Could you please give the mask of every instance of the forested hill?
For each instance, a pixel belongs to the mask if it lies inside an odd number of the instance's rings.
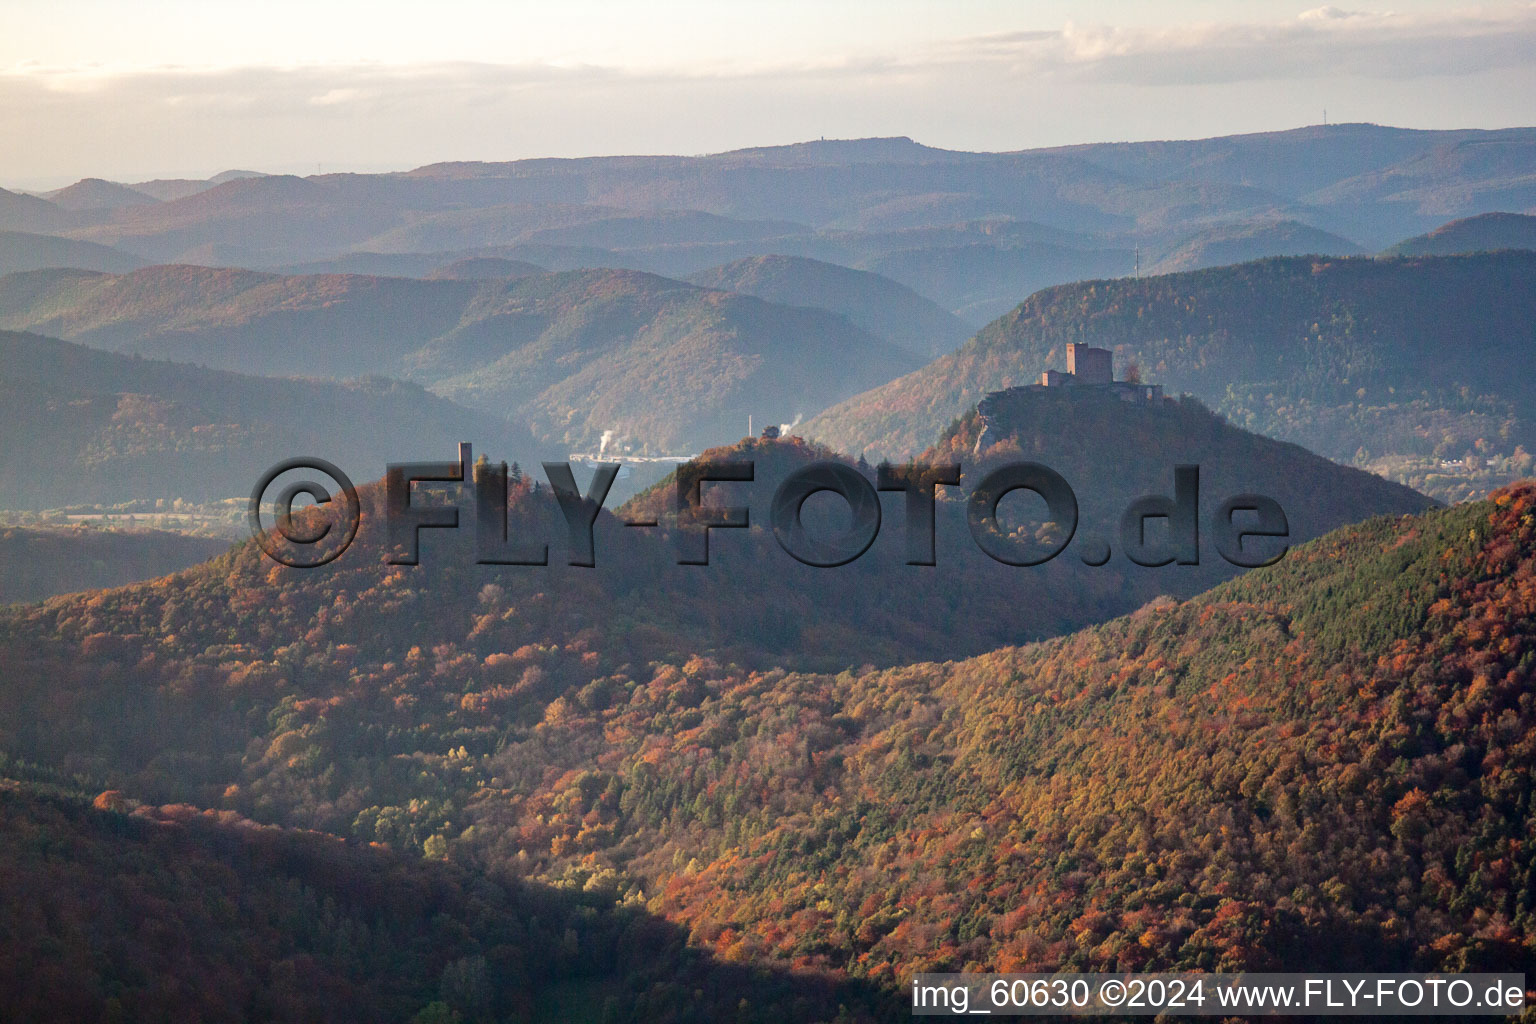
[[[1173,494],[1174,467],[1191,464],[1200,468],[1200,519],[1205,530],[1222,501],[1237,494],[1258,493],[1276,500],[1286,512],[1294,544],[1375,514],[1418,512],[1433,502],[1408,488],[1332,462],[1298,447],[1235,428],[1192,398],[1129,402],[1090,390],[1028,388],[993,398],[986,423],[974,407],[953,423],[919,462],[962,467],[960,485],[937,490],[938,548],[941,564],[961,564],[973,580],[987,578],[988,559],[980,558],[965,519],[966,497],[996,468],[1026,461],[1045,465],[1070,484],[1078,507],[1077,539],[1108,541],[1117,551],[1121,514],[1142,495]],[[721,486],[706,502],[752,505],[764,524],[778,484],[806,462],[830,452],[792,438],[782,442],[750,442],[705,452],[700,461],[755,460],[755,481]],[[1205,565],[1197,580],[1166,567],[1144,574],[1120,556],[1106,569],[1130,595],[1193,595],[1224,576],[1221,566]],[[675,479],[670,477],[633,499],[619,514],[647,518],[663,517],[675,504]],[[998,515],[1013,533],[1045,520],[1042,503],[1012,505],[1005,499]],[[877,554],[899,539],[905,522],[897,499],[890,496]],[[1080,566],[1062,578],[1063,589],[1096,591],[1095,572],[1083,573]],[[1062,561],[1075,563],[1083,548],[1074,541]]]
[[[300,455],[322,455],[359,480],[380,474],[388,463],[443,456],[461,440],[474,440],[505,458],[536,458],[538,449],[526,426],[503,417],[469,410],[406,382],[376,377],[341,382],[260,377],[98,351],[52,338],[0,331],[0,399],[6,412],[0,427],[0,487],[10,508],[50,508],[79,503],[117,504],[137,499],[217,499],[246,496],[261,474],[279,461]]]
[[[1478,503],[1344,529],[1298,551],[1273,571],[1250,574],[1186,604],[1165,603],[1070,637],[960,662],[841,677],[735,679],[712,690],[700,709],[702,730],[603,764],[619,778],[706,779],[692,807],[656,811],[675,833],[733,806],[723,825],[688,841],[702,868],[668,881],[665,912],[754,950],[803,947],[806,924],[827,960],[897,984],[917,970],[1396,969],[1530,971],[1536,964],[1536,846],[1527,827],[1533,801],[1536,641],[1536,487],[1525,483]],[[747,797],[784,765],[755,766],[751,734],[779,721],[778,747],[803,737],[809,754],[795,784],[766,802]],[[644,730],[647,711],[634,707],[599,718],[606,730]],[[770,709],[786,702],[818,713],[791,726]],[[561,738],[572,741],[589,727],[573,723]]]
[[[1483,214],[1450,222],[1426,234],[1405,240],[1386,250],[1389,255],[1441,255],[1508,250],[1536,250],[1536,215],[1500,212]]]
[[[1065,344],[1078,341],[1113,349],[1121,373],[1135,363],[1146,380],[1199,397],[1234,424],[1394,476],[1447,497],[1466,496],[1432,477],[1442,460],[1472,460],[1529,472],[1525,452],[1536,448],[1536,381],[1525,369],[1536,334],[1536,253],[1510,252],[1469,256],[1386,259],[1280,258],[1168,276],[1080,283],[1043,290],[988,326],[956,353],[827,411],[803,426],[803,432],[842,450],[899,456],[923,450],[947,424],[991,390],[1035,381],[1043,369],[1065,369]]]
[[[526,885],[505,872],[479,872],[323,835],[258,825],[233,813],[140,803],[121,791],[102,792],[91,802],[32,767],[0,764],[0,869],[6,880],[6,898],[0,900],[0,931],[7,936],[0,983],[7,1018],[45,1024],[98,1020],[268,1020],[437,1024],[461,1022],[588,1020],[706,1024],[711,1021],[875,1021],[890,1012],[895,1001],[855,982],[719,962],[686,947],[686,933],[635,906],[616,907],[604,896]]]
[[[1530,677],[1536,662],[1536,486],[1523,485],[1483,502],[1347,527],[1191,602],[1154,602],[1133,615],[1060,639],[956,661],[822,675],[740,667],[715,658],[618,662],[597,632],[516,647],[507,623],[548,618],[548,599],[511,587],[483,587],[465,607],[393,569],[362,594],[312,572],[314,591],[265,587],[239,554],[166,584],[56,601],[5,619],[6,748],[42,750],[132,792],[194,785],[220,807],[263,821],[325,826],[358,837],[643,903],[727,959],[842,970],[897,989],[915,969],[1531,969],[1536,850],[1526,832],[1536,768]],[[429,608],[470,631],[458,643],[421,627]]]
[[[32,528],[0,527],[0,604],[37,601],[56,594],[117,586],[163,576],[217,555],[229,547],[227,541],[155,530],[107,530],[82,528]]]
[[[615,700],[631,683],[704,657],[749,668],[827,671],[968,655],[1070,631],[1123,614],[1160,595],[1190,596],[1237,572],[1206,540],[1198,564],[1145,567],[1129,562],[1116,529],[1120,513],[1143,494],[1173,494],[1173,465],[1202,464],[1201,530],[1227,496],[1257,492],[1282,503],[1294,544],[1366,515],[1421,510],[1428,500],[1406,489],[1231,427],[1191,402],[1141,409],[1112,401],[1070,416],[1045,407],[1035,421],[1019,418],[993,451],[960,458],[968,476],[938,506],[936,565],[909,565],[903,497],[887,494],[881,530],[867,553],[849,565],[825,569],[799,563],[782,549],[771,528],[771,496],[788,471],[834,455],[796,441],[753,441],[708,455],[756,462],[753,484],[709,484],[721,500],[750,508],[751,529],[710,531],[709,565],[683,565],[666,486],[596,524],[592,569],[569,565],[568,533],[546,485],[527,475],[511,486],[511,542],[546,546],[550,565],[476,565],[474,506],[466,500],[459,531],[422,530],[418,565],[388,565],[382,487],[365,484],[358,541],[334,562],[309,571],[276,565],[251,542],[170,578],[111,591],[63,597],[0,617],[0,656],[11,669],[0,693],[0,749],[123,781],[124,788],[160,800],[216,805],[230,785],[250,786],[248,798],[278,820],[346,832],[367,806],[410,808],[398,826],[417,843],[460,814],[460,764],[444,763],[447,775],[396,776],[383,767],[395,753],[434,757],[461,746],[487,756],[509,736],[527,734],[585,690],[593,700]],[[1078,542],[1046,565],[1005,565],[982,553],[966,524],[964,494],[988,467],[1050,445],[1045,461],[1077,488],[1083,515],[1078,541],[1108,541],[1115,553],[1106,565],[1086,565]],[[294,720],[283,707],[332,705],[347,722],[341,747],[295,760],[285,741],[262,756]],[[363,757],[370,782],[343,798],[322,781],[336,757]],[[1026,528],[1003,507],[1004,527],[1013,535]],[[620,518],[657,520],[654,529],[621,526]]]
[[[971,486],[1002,465],[1024,461],[1039,462],[1062,474],[1073,488],[1079,508],[1079,535],[1111,543],[1118,553],[1121,513],[1143,494],[1172,494],[1175,465],[1199,467],[1201,529],[1214,530],[1216,511],[1223,500],[1238,494],[1261,494],[1275,500],[1286,512],[1293,544],[1319,536],[1337,527],[1386,512],[1417,512],[1432,503],[1424,495],[1360,470],[1341,466],[1299,447],[1237,428],[1190,397],[1131,403],[1090,390],[1027,388],[993,397],[985,417],[975,407],[951,425],[920,459],[928,464],[965,464]]]

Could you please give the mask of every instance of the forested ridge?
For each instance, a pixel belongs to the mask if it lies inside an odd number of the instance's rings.
[[[0,604],[36,601],[60,593],[116,586],[164,575],[223,552],[229,545],[224,541],[156,530],[105,530],[80,527],[62,528],[0,527]]]
[[[1476,255],[1387,258],[1284,257],[1177,274],[1072,284],[1043,289],[985,327],[960,349],[915,372],[837,405],[804,424],[804,433],[841,450],[901,458],[917,453],[948,423],[993,390],[1037,382],[1042,369],[1065,369],[1066,344],[1083,343],[1113,349],[1121,377],[1134,367],[1145,381],[1164,385],[1169,394],[1189,392],[1238,426],[1401,481],[1442,499],[1460,500],[1485,494],[1491,484],[1530,474],[1536,431],[1524,412],[1534,397],[1524,368],[1536,328],[1536,253],[1503,252]]]
[[[328,835],[259,825],[232,812],[140,803],[114,789],[88,800],[77,785],[36,766],[0,763],[0,866],[8,891],[27,898],[0,900],[0,1017],[35,1022],[172,1020],[409,1021],[418,1024],[523,1021],[681,1022],[802,1020],[871,1021],[889,1016],[890,998],[856,982],[721,963],[686,945],[686,933],[631,904],[524,883],[503,872],[474,871]]]
[[[375,376],[344,382],[250,376],[105,352],[46,337],[0,331],[0,399],[6,415],[0,423],[0,489],[7,509],[52,509],[75,504],[186,499],[201,502],[245,495],[267,467],[300,453],[321,453],[361,480],[382,472],[389,462],[432,457],[469,438],[507,458],[527,458],[539,450],[527,428],[502,416],[472,412],[409,384]]]
[[[752,529],[712,531],[710,566],[678,565],[679,547],[665,517],[675,501],[675,485],[658,486],[617,515],[659,520],[657,529],[633,530],[606,513],[597,520],[594,569],[569,567],[565,525],[546,485],[520,470],[511,488],[511,538],[547,544],[550,566],[475,565],[473,508],[464,508],[458,531],[422,530],[419,565],[387,565],[381,486],[363,486],[363,528],[357,544],[333,564],[310,571],[277,566],[249,542],[187,572],[125,589],[58,598],[0,620],[0,642],[15,667],[0,694],[0,745],[80,770],[130,772],[144,797],[212,805],[249,757],[263,763],[248,744],[286,717],[279,699],[356,699],[352,726],[370,738],[348,755],[370,761],[418,749],[417,717],[439,718],[472,749],[494,750],[508,730],[527,728],[554,699],[621,670],[632,677],[698,656],[753,669],[829,670],[979,654],[1000,646],[1054,636],[1125,613],[1161,594],[1189,597],[1237,571],[1206,548],[1201,565],[1144,569],[1119,556],[1103,568],[1085,567],[1072,549],[1046,566],[1003,566],[981,553],[971,536],[958,491],[939,503],[937,566],[906,565],[906,518],[898,496],[887,496],[887,518],[872,549],[852,565],[830,570],[801,565],[781,549],[771,530],[771,495],[788,472],[834,453],[794,440],[748,442],[708,453],[713,459],[754,461],[757,477],[751,484],[709,484],[721,500],[751,507]],[[1287,507],[1294,543],[1371,512],[1417,510],[1428,501],[1403,488],[1227,426],[1193,402],[1139,409],[1112,402],[1064,410],[1047,400],[1020,417],[982,457],[948,452],[968,467],[968,487],[990,466],[1010,458],[1043,458],[1081,489],[1085,535],[1109,525],[1141,493],[1169,493],[1174,462],[1204,462],[1207,516],[1224,496],[1249,490],[1272,495]],[[405,773],[372,803],[401,807],[435,789]],[[362,807],[349,798],[315,825],[345,830]]]
[[[404,567],[371,571],[369,590],[349,591],[362,577],[286,576],[242,551],[156,584],[61,599],[5,616],[6,748],[45,757],[151,802],[193,801],[265,822],[329,830],[483,871],[499,871],[660,913],[726,961],[837,971],[898,987],[912,970],[1203,967],[1524,967],[1530,955],[1532,703],[1529,687],[1536,606],[1536,487],[1521,485],[1476,504],[1348,526],[1190,602],[1155,601],[1135,614],[1069,636],[956,661],[817,674],[620,645],[597,629],[510,647],[506,622],[553,621],[549,595],[485,585],[462,605],[445,604],[454,575],[423,596]],[[419,644],[424,603],[469,628],[459,641]]]

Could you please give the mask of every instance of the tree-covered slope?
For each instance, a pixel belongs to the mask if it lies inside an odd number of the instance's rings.
[[[0,931],[6,938],[0,981],[6,1017],[39,1023],[90,1020],[171,1020],[410,1021],[423,1024],[600,1020],[619,1022],[802,1021],[873,1021],[893,1003],[860,984],[718,962],[684,946],[685,933],[634,906],[616,907],[601,896],[529,886],[503,872],[486,874],[319,834],[264,827],[232,813],[142,804],[120,791],[104,791],[91,801],[28,766],[5,765],[21,779],[0,777]]]
[[[701,656],[652,658],[613,645],[634,632],[649,603],[633,593],[621,613],[594,605],[596,592],[498,582],[473,594],[467,576],[436,587],[399,569],[378,572],[368,591],[315,571],[299,589],[242,553],[164,584],[53,602],[5,620],[5,746],[160,792],[179,786],[257,820],[328,825],[358,837],[644,903],[725,959],[842,970],[897,989],[921,969],[1529,969],[1533,944],[1529,899],[1536,855],[1525,829],[1532,793],[1530,668],[1536,656],[1536,487],[1521,486],[1479,503],[1350,526],[1189,602],[1155,601],[1130,616],[1065,637],[954,661],[816,675]],[[609,624],[519,646],[524,624],[551,623],[584,606]],[[429,613],[467,634],[425,629]],[[728,625],[697,611],[702,635]]]
[[[772,530],[771,496],[790,471],[834,455],[796,441],[752,442],[708,453],[710,460],[755,462],[753,482],[705,485],[710,501],[747,506],[752,528],[711,531],[709,565],[678,564],[685,553],[671,515],[676,489],[664,484],[596,523],[592,568],[570,566],[567,531],[546,484],[535,494],[531,474],[512,486],[512,539],[548,545],[549,566],[475,564],[475,503],[463,496],[459,531],[423,530],[418,565],[389,565],[382,488],[365,485],[358,541],[331,564],[310,571],[275,565],[251,542],[164,581],[67,598],[12,613],[0,634],[10,672],[0,694],[0,748],[123,780],[124,787],[161,799],[214,804],[231,784],[247,785],[276,819],[345,831],[369,805],[412,807],[408,836],[463,806],[456,767],[446,779],[394,774],[387,752],[442,753],[448,736],[483,753],[537,725],[553,704],[603,677],[642,678],[660,663],[678,667],[699,656],[760,669],[828,670],[976,654],[1007,644],[1062,634],[1130,611],[1159,595],[1190,596],[1239,571],[1214,550],[1212,518],[1225,497],[1256,491],[1286,509],[1292,545],[1369,514],[1422,510],[1428,500],[1402,487],[1228,426],[1192,402],[1144,409],[1109,401],[1074,410],[1045,403],[998,424],[999,441],[982,454],[949,448],[935,455],[964,465],[963,483],[937,503],[935,565],[909,565],[907,518],[901,495],[886,495],[881,532],[863,557],[837,569],[802,565],[782,549]],[[1075,487],[1082,520],[1072,545],[1047,565],[1006,565],[982,553],[966,524],[966,495],[998,463],[1043,459]],[[1143,494],[1172,494],[1174,465],[1201,465],[1199,565],[1134,565],[1120,544],[1119,515]],[[313,700],[345,704],[346,729],[398,731],[402,746],[363,744],[358,787],[331,792],[330,760],[262,755],[286,728],[282,702]],[[1098,565],[1088,549],[1095,541],[1111,545],[1113,557]],[[1027,527],[1006,506],[999,515],[1011,533]],[[640,530],[621,523],[647,519],[659,526]],[[225,690],[234,677],[255,683]]]
[[[832,962],[899,984],[912,970],[1381,969],[1529,969],[1536,955],[1531,899],[1536,850],[1530,832],[1535,603],[1536,489],[1526,484],[1471,505],[1349,528],[1297,551],[1277,568],[1250,574],[1186,604],[1165,603],[1067,638],[959,662],[840,677],[735,677],[700,703],[697,730],[613,762],[619,778],[656,778],[661,792],[699,795],[650,810],[700,864],[669,879],[663,907],[704,937],[774,952],[809,946]],[[645,731],[643,708],[598,716],[608,733]],[[797,766],[755,764],[790,743]],[[776,709],[816,707],[795,720]]]
[[[1167,276],[1090,282],[1041,290],[953,354],[829,410],[805,425],[804,433],[844,450],[896,455],[921,451],[951,421],[990,390],[1037,380],[1041,369],[1064,369],[1066,343],[1078,341],[1113,349],[1121,372],[1135,364],[1145,379],[1195,395],[1236,424],[1403,480],[1440,497],[1467,497],[1468,475],[1490,467],[1505,475],[1529,470],[1526,452],[1536,445],[1536,386],[1524,368],[1536,331],[1536,257],[1526,252],[1376,260],[1283,258]]]
[[[477,408],[522,409],[538,435],[555,442],[595,449],[606,431],[622,444],[664,453],[691,452],[738,437],[751,414],[760,422],[790,422],[919,363],[913,355],[856,327],[844,317],[822,310],[788,306],[632,271],[577,271],[536,276],[481,292],[455,329],[425,345],[407,361],[407,372],[442,393]]]

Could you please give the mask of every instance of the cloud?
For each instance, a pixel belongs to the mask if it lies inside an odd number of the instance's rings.
[[[1303,22],[1314,21],[1334,21],[1365,17],[1382,16],[1373,12],[1349,11],[1330,5],[1326,5],[1321,7],[1305,11],[1298,15],[1298,20]]]
[[[1495,68],[1529,66],[1536,47],[1536,3],[1436,15],[1402,15],[1387,11],[1350,10],[1328,5],[1304,11],[1291,20],[1274,22],[1210,22],[1156,27],[1069,23],[1058,29],[1019,30],[937,42],[909,52],[769,63],[685,61],[669,67],[639,69],[568,62],[489,63],[464,61],[411,64],[359,63],[282,67],[198,68],[179,66],[136,68],[106,66],[48,67],[29,62],[0,72],[0,82],[23,78],[55,91],[89,92],[126,83],[201,91],[263,75],[275,82],[316,82],[304,102],[321,107],[366,101],[400,86],[456,91],[598,81],[651,83],[761,78],[785,80],[892,75],[948,71],[961,66],[1000,64],[1013,73],[1150,85],[1269,80],[1318,75],[1396,78],[1482,73]]]
[[[1007,61],[1016,73],[1146,85],[1179,85],[1334,76],[1394,79],[1446,75],[1474,75],[1498,68],[1527,68],[1536,49],[1536,4],[1435,15],[1402,15],[1386,11],[1358,11],[1326,6],[1304,11],[1293,20],[1274,22],[1210,22],[1161,27],[1130,27],[1068,23],[1060,32],[1000,34],[936,48],[935,57],[946,60]]]
[[[339,87],[330,89],[309,99],[310,104],[314,106],[330,106],[354,102],[367,96],[363,90],[349,87]]]

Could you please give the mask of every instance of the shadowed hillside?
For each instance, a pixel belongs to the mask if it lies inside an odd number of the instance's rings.
[[[19,231],[0,231],[0,276],[17,272],[51,268],[75,268],[112,273],[123,273],[144,266],[144,260],[105,246]]]
[[[229,545],[225,541],[154,530],[109,531],[78,528],[11,528],[0,528],[0,604],[37,601],[58,594],[113,587],[164,576],[223,552]]]
[[[9,936],[0,981],[8,1013],[38,1023],[103,1019],[362,1021],[674,1022],[873,1021],[893,1012],[894,1000],[860,983],[719,962],[684,946],[685,933],[633,906],[617,906],[603,894],[529,886],[504,872],[486,874],[308,832],[287,831],[187,805],[147,806],[118,791],[103,792],[91,804],[22,764],[6,766],[27,781],[0,778],[0,864],[8,885],[0,904],[0,928]]]
[[[69,211],[38,197],[0,189],[0,230],[50,234],[63,232],[75,226],[78,218]]]

